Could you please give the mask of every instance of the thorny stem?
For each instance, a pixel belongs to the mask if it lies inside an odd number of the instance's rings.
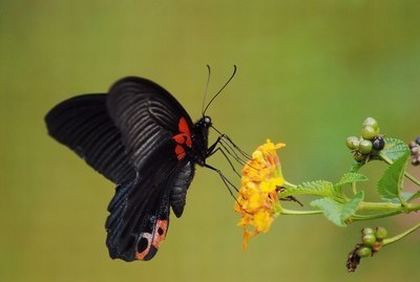
[[[383,246],[389,245],[405,237],[411,233],[412,233],[418,229],[420,228],[420,223],[417,223],[416,225],[402,233],[390,238],[386,239],[384,239],[383,244]]]

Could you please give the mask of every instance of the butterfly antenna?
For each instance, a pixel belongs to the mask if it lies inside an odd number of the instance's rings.
[[[218,92],[214,95],[205,108],[203,112],[203,116],[207,110],[212,103],[216,98],[226,87],[234,77],[237,71],[237,67],[238,66],[234,65],[234,69],[232,75],[230,77]]]
[[[201,111],[203,116],[204,116],[204,112],[205,102],[207,97],[209,84],[211,74],[211,70],[210,65],[207,64],[206,66],[208,71],[207,81],[206,84],[204,96],[202,102],[202,111]]]

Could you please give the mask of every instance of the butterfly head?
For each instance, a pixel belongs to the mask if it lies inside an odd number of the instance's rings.
[[[212,126],[212,122],[211,117],[204,115],[198,122],[198,124],[202,127],[206,128],[210,128]]]

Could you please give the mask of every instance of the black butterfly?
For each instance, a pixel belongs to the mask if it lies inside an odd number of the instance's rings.
[[[195,123],[177,100],[167,91],[152,81],[137,77],[127,77],[116,82],[110,89],[108,94],[87,94],[71,98],[55,106],[46,116],[47,127],[50,135],[74,151],[91,166],[117,185],[116,192],[108,207],[110,214],[106,221],[107,238],[106,242],[111,258],[119,258],[126,261],[141,260],[151,260],[168,232],[170,207],[178,218],[182,215],[186,201],[187,190],[193,178],[196,164],[216,170],[227,185],[232,185],[221,172],[206,163],[206,159],[216,151],[220,151],[226,156],[227,145],[217,146],[224,139],[230,141],[231,150],[235,146],[227,136],[221,134],[212,146],[208,147],[208,135],[212,122],[205,112],[210,104],[233,77],[236,70],[236,66],[234,73],[222,88],[211,100],[202,112],[203,116]]]

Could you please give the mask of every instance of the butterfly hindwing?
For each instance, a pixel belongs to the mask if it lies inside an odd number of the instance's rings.
[[[107,236],[107,244],[111,258],[120,258],[127,261],[138,260],[149,260],[154,256],[167,233],[169,225],[170,206],[175,184],[180,182],[179,177],[187,179],[192,178],[193,170],[190,170],[190,176],[180,172],[185,171],[184,167],[192,165],[188,161],[178,161],[172,152],[173,144],[168,144],[153,152],[149,161],[145,165],[142,173],[135,182],[123,185],[117,188],[116,193],[108,208],[110,214],[106,222]]]

